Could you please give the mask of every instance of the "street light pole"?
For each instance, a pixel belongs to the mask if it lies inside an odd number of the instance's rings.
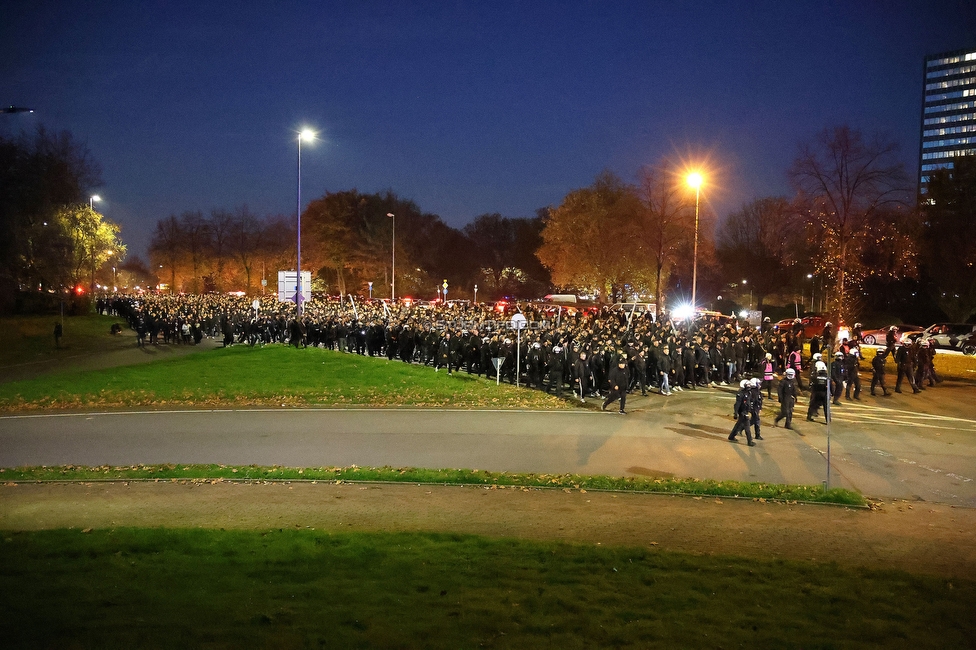
[[[702,177],[700,173],[695,172],[688,175],[687,181],[690,186],[694,187],[696,192],[695,215],[694,257],[693,264],[692,306],[693,309],[697,308],[696,296],[697,292],[697,262],[698,250],[699,228],[700,190],[702,182]]]
[[[315,139],[315,133],[309,129],[303,129],[299,134],[297,139],[298,143],[297,168],[297,247],[296,270],[296,318],[300,319],[302,315],[302,306],[303,298],[302,293],[301,270],[301,161],[301,144],[303,140],[311,142]]]
[[[392,219],[392,263],[391,286],[391,302],[395,302],[395,215],[392,213],[387,213],[387,216]]]
[[[103,199],[98,195],[93,195],[91,196],[90,197],[90,209],[94,210],[93,209],[93,203],[95,202],[99,202]]]

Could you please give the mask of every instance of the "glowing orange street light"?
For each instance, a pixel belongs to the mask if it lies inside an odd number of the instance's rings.
[[[696,299],[697,279],[697,258],[699,231],[699,216],[700,194],[700,188],[703,182],[701,174],[697,172],[692,172],[687,177],[687,182],[689,186],[694,188],[696,192],[695,227],[694,250],[693,273],[693,282],[691,303],[693,308],[697,307]]]

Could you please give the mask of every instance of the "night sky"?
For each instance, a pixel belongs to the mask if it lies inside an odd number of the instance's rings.
[[[976,9],[967,1],[709,2],[544,2],[226,2],[1,0],[0,5],[0,104],[33,107],[32,115],[0,115],[0,131],[7,136],[40,123],[51,129],[67,129],[87,145],[104,170],[101,211],[121,225],[131,253],[143,255],[157,220],[183,211],[246,206],[258,214],[295,214],[297,129],[307,125],[320,131],[320,141],[303,147],[303,203],[329,192],[354,188],[367,192],[390,189],[457,227],[486,212],[528,217],[608,169],[630,182],[640,167],[672,154],[690,163],[707,158],[712,170],[702,199],[719,218],[757,196],[788,193],[786,172],[800,142],[828,126],[846,123],[869,132],[886,131],[900,144],[908,171],[916,175],[924,55],[976,45]]]

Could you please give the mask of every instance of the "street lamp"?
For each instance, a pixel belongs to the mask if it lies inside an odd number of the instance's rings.
[[[815,284],[811,281],[811,301],[810,312],[812,313],[814,310],[814,304]],[[813,274],[809,272],[806,276],[808,280],[813,280]]]
[[[96,202],[101,202],[102,198],[98,195],[93,195],[91,196],[90,197],[90,209],[93,209],[93,203]]]
[[[476,283],[474,286],[474,303],[476,306],[477,302],[477,298],[478,286]]]
[[[391,302],[395,302],[395,215],[392,213],[387,213],[387,217],[392,218],[392,261]]]
[[[699,227],[700,188],[703,181],[701,174],[697,172],[693,172],[687,176],[687,181],[688,185],[694,188],[696,192],[695,217],[694,259],[693,264],[693,277],[692,296],[691,303],[693,308],[696,308],[697,273],[697,255],[698,249]]]
[[[297,182],[297,247],[296,270],[296,318],[300,319],[302,314],[302,308],[301,263],[301,145],[302,141],[310,142],[314,141],[316,136],[315,132],[307,128],[298,133]]]

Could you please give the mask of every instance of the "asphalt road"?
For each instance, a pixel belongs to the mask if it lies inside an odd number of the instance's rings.
[[[789,483],[819,484],[827,478],[828,432],[822,418],[814,423],[805,421],[806,398],[797,406],[796,432],[770,426],[779,405],[768,399],[764,414],[764,440],[752,448],[725,440],[731,424],[733,389],[722,387],[661,396],[630,397],[627,416],[596,412],[510,412],[435,410],[292,409],[19,415],[0,417],[0,468],[30,465],[127,465],[145,463],[209,463],[299,466],[376,465],[472,468],[501,471],[693,477]],[[976,404],[972,385],[946,383],[917,395],[906,394],[846,402],[836,408],[830,429],[831,485],[855,488],[870,496],[915,499],[976,508]]]

